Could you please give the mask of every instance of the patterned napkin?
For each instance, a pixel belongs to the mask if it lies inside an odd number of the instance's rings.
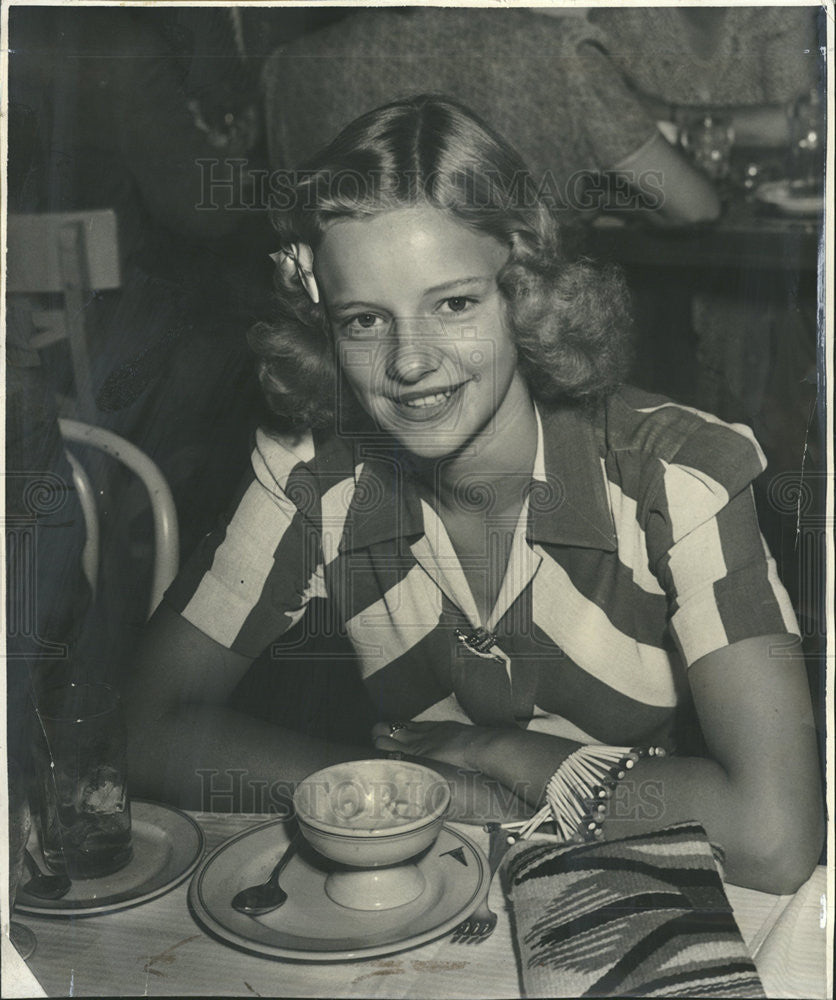
[[[511,848],[502,866],[503,883],[510,905],[525,996],[531,997],[737,997],[764,997],[763,988],[734,919],[705,830],[696,823],[688,823],[615,841],[569,846],[522,841]]]

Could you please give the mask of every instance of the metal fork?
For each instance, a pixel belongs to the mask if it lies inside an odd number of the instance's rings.
[[[499,864],[511,844],[516,838],[506,830],[501,829],[498,823],[487,823],[484,828],[489,832],[489,875],[483,896],[475,910],[455,928],[450,942],[460,944],[477,944],[482,942],[494,931],[497,921],[497,914],[489,908],[487,901],[491,883]]]

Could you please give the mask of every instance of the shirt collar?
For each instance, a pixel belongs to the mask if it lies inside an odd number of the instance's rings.
[[[607,492],[604,468],[593,416],[571,406],[537,411],[538,431],[538,444],[529,498],[528,539],[533,541],[614,551],[618,548]]]
[[[346,518],[342,541],[340,547],[341,551],[363,548],[385,541],[423,535],[423,518],[419,495],[407,485],[406,464],[394,450],[387,450],[383,445],[357,441],[354,448],[355,460],[354,472],[355,488]]]
[[[547,409],[543,413],[535,406],[538,438],[531,484],[529,489],[527,539],[531,541],[615,551],[617,547],[612,515],[607,496],[604,470],[593,418],[574,408]],[[354,446],[356,487],[346,519],[341,550],[357,549],[397,538],[419,537],[424,533],[422,509],[418,493],[408,487],[404,459],[395,452],[378,445],[358,441]]]

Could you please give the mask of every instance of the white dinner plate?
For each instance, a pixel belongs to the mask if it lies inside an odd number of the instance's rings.
[[[289,900],[277,910],[254,918],[232,910],[231,900],[239,890],[264,881],[289,842],[285,820],[272,821],[233,837],[217,848],[195,874],[188,894],[193,914],[204,927],[229,944],[263,956],[321,962],[338,961],[383,955],[419,945],[449,932],[474,909],[489,879],[487,862],[481,849],[462,833],[443,826],[435,845],[415,862],[426,880],[423,893],[411,903],[379,911],[363,911],[341,907],[327,896],[324,887],[329,863],[303,843],[299,852],[292,857],[282,875],[281,884]]]
[[[823,193],[819,191],[811,191],[808,185],[798,185],[788,180],[782,180],[761,184],[755,192],[755,196],[760,202],[769,205],[786,214],[802,216],[811,216],[819,214],[823,208]]]
[[[203,853],[204,839],[201,829],[191,817],[173,807],[140,799],[131,799],[131,828],[133,856],[124,868],[107,876],[75,881],[67,895],[57,900],[46,900],[25,894],[22,886],[18,891],[15,912],[59,917],[87,916],[135,906],[162,895],[179,884],[194,871]],[[29,845],[38,860],[42,861],[36,843]]]

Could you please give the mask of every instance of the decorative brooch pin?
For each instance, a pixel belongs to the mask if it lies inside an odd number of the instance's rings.
[[[498,647],[496,635],[483,627],[480,627],[467,632],[457,627],[454,631],[455,636],[464,646],[477,655],[495,660],[499,662],[506,662],[507,658]]]

